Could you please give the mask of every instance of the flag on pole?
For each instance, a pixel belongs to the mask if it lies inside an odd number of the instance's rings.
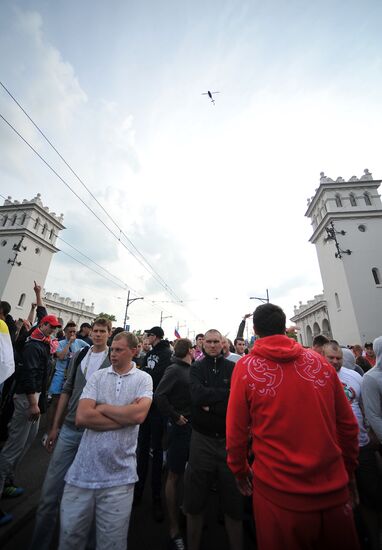
[[[176,339],[180,339],[181,337],[177,329],[175,327],[174,334]]]

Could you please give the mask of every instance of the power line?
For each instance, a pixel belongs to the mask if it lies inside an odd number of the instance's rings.
[[[36,123],[4,84],[0,80],[0,85],[22,111],[35,128],[52,148],[67,167],[95,201],[106,215],[112,222],[119,231],[119,236],[114,233],[92,209],[81,198],[70,186],[22,135],[6,120],[4,116],[0,114],[0,116],[4,121],[44,163],[60,180],[104,226],[144,268],[164,290],[186,309],[196,318],[200,320],[187,306],[183,305],[183,301],[166,282],[130,239],[123,231],[114,219],[98,200],[66,160]],[[121,236],[124,237],[139,256],[139,257],[126,246],[121,240]]]
[[[0,117],[16,134],[42,161],[60,180],[76,197],[102,224],[121,244],[144,268],[164,289],[168,293],[179,301],[181,301],[174,292],[161,278],[156,272],[151,271],[148,266],[146,266],[144,262],[133,253],[121,240],[120,236],[123,234],[121,229],[119,238],[105,223],[91,208],[71,187],[64,179],[44,158],[17,130],[0,112]]]
[[[123,290],[129,289],[138,295],[144,293],[138,291],[131,286],[126,283],[121,279],[110,272],[107,269],[100,265],[91,258],[69,243],[57,234],[54,231],[52,235],[63,241],[67,245],[87,259],[93,263],[98,267],[116,279],[119,283],[111,279],[100,273],[94,269],[77,258],[68,253],[63,250],[59,250],[64,254],[84,267],[90,270],[101,277],[117,286]],[[28,218],[37,224],[43,227],[43,225],[39,219],[29,215]],[[159,311],[164,311],[167,313],[171,313],[162,308],[157,306],[149,300],[152,307],[153,307]],[[22,224],[16,220],[12,223],[22,227]],[[1,193],[0,196],[7,200]]]
[[[158,282],[164,287],[166,291],[173,295],[175,298],[179,299],[176,294],[160,275],[153,267],[149,261],[145,257],[134,244],[131,240],[122,230],[119,225],[93,194],[83,181],[74,170],[49,139],[18,101],[12,94],[4,84],[0,80],[0,85],[18,106],[40,134],[52,148],[67,167],[76,178],[96,202],[102,210],[115,226],[123,237],[127,240],[140,257],[149,267],[152,272],[151,275],[155,274],[158,279]],[[137,261],[139,261],[137,257],[129,250],[130,253],[134,256]],[[95,216],[96,214],[89,208]],[[78,197],[78,195],[74,194]]]

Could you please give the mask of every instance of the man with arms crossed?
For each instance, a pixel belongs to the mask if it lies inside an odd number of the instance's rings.
[[[123,549],[127,548],[127,536],[133,497],[134,484],[137,480],[135,451],[137,446],[138,426],[145,420],[152,401],[152,378],[146,373],[136,368],[132,360],[137,351],[138,339],[132,333],[122,332],[114,338],[111,348],[111,367],[96,371],[86,384],[77,409],[76,424],[86,428],[81,441],[76,457],[65,478],[66,484],[61,505],[61,513],[60,550],[84,549],[94,517],[96,526],[96,550]]]
[[[254,331],[259,337],[249,354],[238,361],[233,372],[227,415],[227,444],[228,464],[242,493],[248,495],[253,492],[253,504],[257,530],[257,550],[317,549],[334,550],[340,548],[354,550],[359,548],[353,518],[348,487],[357,463],[358,449],[358,425],[335,370],[318,354],[304,348],[294,340],[285,335],[285,315],[281,308],[272,304],[263,304],[256,309],[253,316]],[[251,436],[254,461],[251,469],[247,460],[249,435]]]
[[[87,381],[93,373],[99,369],[110,367],[109,350],[106,342],[110,336],[112,326],[110,320],[100,317],[95,320],[92,327],[93,346],[81,349],[73,356],[68,371],[68,376],[59,399],[51,430],[50,429],[46,443],[47,452],[53,453],[47,470],[36,515],[34,530],[30,550],[49,550],[55,529],[61,499],[65,483],[64,479],[67,472],[74,459],[83,434],[83,428],[76,427],[75,420],[78,403],[83,390]]]

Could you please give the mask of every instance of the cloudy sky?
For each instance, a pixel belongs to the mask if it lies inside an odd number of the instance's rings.
[[[307,2],[303,0],[236,1],[134,0],[92,1],[2,0],[0,4],[0,78],[51,140],[107,212],[111,219],[54,153],[7,94],[0,88],[0,111],[44,157],[103,222],[99,221],[0,119],[0,194],[21,200],[41,193],[44,204],[64,215],[65,230],[60,236],[107,271],[103,271],[60,240],[57,246],[108,278],[103,278],[61,252],[54,257],[45,289],[97,304],[95,310],[113,312],[122,323],[128,286],[133,297],[145,296],[130,307],[131,328],[146,328],[158,323],[163,310],[165,332],[171,337],[178,322],[181,335],[213,326],[234,337],[240,318],[259,304],[249,296],[264,296],[267,287],[272,301],[282,306],[290,318],[295,304],[323,291],[314,247],[307,241],[311,234],[310,221],[304,217],[306,202],[318,185],[320,171],[333,178],[360,176],[367,167],[377,179],[382,177],[382,159],[380,154],[382,45],[381,31],[382,5],[378,0]],[[218,90],[215,107],[201,92]],[[129,250],[144,255],[139,264]],[[121,230],[125,235],[122,246],[117,240]]]

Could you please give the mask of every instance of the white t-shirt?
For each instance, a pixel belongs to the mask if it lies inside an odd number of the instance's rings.
[[[92,374],[98,370],[102,364],[107,355],[109,350],[107,349],[101,352],[94,352],[91,347],[88,352],[85,356],[81,362],[81,370],[86,380],[89,380]]]
[[[362,377],[360,374],[353,370],[343,367],[339,370],[338,375],[340,380],[343,385],[345,393],[352,408],[359,425],[359,446],[361,447],[367,445],[370,440],[366,429],[363,415],[360,406],[361,397]]]
[[[93,489],[105,488],[135,483],[138,479],[136,471],[136,450],[139,426],[134,424],[119,429],[106,431],[85,430],[75,458],[65,477],[66,483],[79,487]],[[120,375],[111,367],[96,371],[87,382],[80,399],[94,399],[98,404],[105,403],[112,405],[121,406],[131,404],[136,398],[147,397],[152,399],[152,379],[150,375],[138,369],[134,366],[127,374]]]

